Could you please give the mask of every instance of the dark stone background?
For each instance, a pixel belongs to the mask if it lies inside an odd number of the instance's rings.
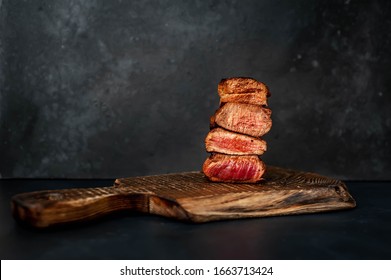
[[[273,111],[273,128],[266,138],[270,148],[263,158],[267,164],[317,172],[343,179],[391,179],[391,101],[391,1],[232,1],[28,1],[0,0],[0,172],[2,177],[65,177],[108,178],[182,171],[200,170],[206,155],[203,141],[209,129],[208,120],[218,106],[217,85],[221,78],[232,76],[251,76],[266,83],[272,91],[270,106]]]

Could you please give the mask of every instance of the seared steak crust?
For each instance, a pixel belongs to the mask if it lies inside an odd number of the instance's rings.
[[[231,102],[238,103],[244,103],[260,105],[267,105],[267,98],[270,94],[268,88],[264,83],[256,81],[255,79],[249,78],[237,77],[239,78],[222,79],[218,86],[218,93],[220,97],[220,102],[223,103]]]

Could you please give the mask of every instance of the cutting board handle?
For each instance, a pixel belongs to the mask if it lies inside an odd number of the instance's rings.
[[[96,188],[87,188],[39,191],[19,194],[14,196],[11,201],[12,212],[15,219],[31,225],[40,228],[49,226],[93,219],[97,218],[112,212],[123,210],[133,210],[141,212],[148,212],[148,197],[143,194],[132,193],[123,188],[117,187],[98,187]]]

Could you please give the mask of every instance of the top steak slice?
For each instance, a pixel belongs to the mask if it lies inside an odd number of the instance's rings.
[[[270,96],[269,90],[265,84],[256,80],[252,78],[246,78],[239,77],[226,79],[221,80],[218,86],[218,93],[220,97],[220,102],[223,103],[231,102],[240,103],[245,103],[259,105],[267,105],[267,97]]]
[[[207,176],[209,180],[217,182],[231,182],[250,183],[254,183],[262,180],[262,176],[265,172],[266,168],[265,164],[260,160],[258,156],[252,155],[237,156],[233,155],[227,155],[216,153],[207,158],[203,165],[203,173]]]
[[[216,152],[225,154],[238,155],[262,155],[266,150],[266,142],[262,139],[249,136],[233,132],[220,128],[215,128],[209,132],[205,140],[206,150],[209,152]]]
[[[271,114],[271,110],[260,106],[251,104],[235,103],[226,103],[222,106],[221,106],[211,118],[211,128],[219,126],[231,131],[240,133],[256,137],[259,137],[265,134],[270,130],[272,125]]]

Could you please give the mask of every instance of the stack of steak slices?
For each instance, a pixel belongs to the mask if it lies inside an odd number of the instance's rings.
[[[267,99],[270,95],[266,85],[251,78],[230,78],[221,80],[218,86],[218,93],[220,97],[220,107],[210,119],[210,131],[206,137],[205,142],[207,152],[213,153],[206,160],[203,166],[203,172],[211,181],[224,182],[233,182],[254,183],[261,180],[266,168],[264,162],[258,157],[266,151],[266,142],[260,138],[267,133],[271,128],[272,124],[271,115],[271,111],[267,106]]]

